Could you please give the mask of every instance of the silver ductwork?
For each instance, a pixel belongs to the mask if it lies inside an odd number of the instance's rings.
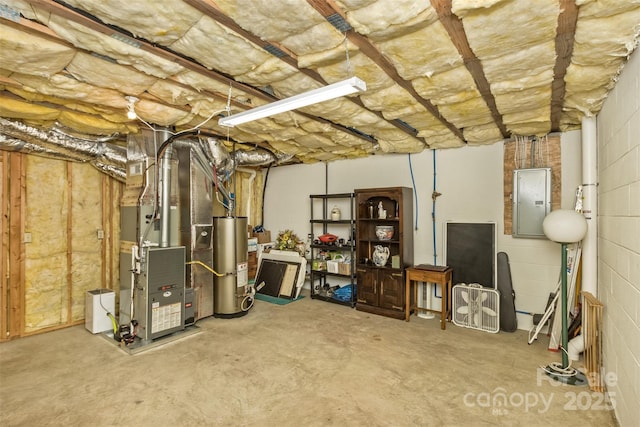
[[[126,182],[127,149],[112,143],[117,137],[113,135],[104,137],[78,135],[58,124],[50,129],[40,129],[18,121],[0,118],[0,149],[8,151],[27,153],[55,159],[89,163],[99,170],[122,182]],[[239,149],[231,153],[219,139],[211,137],[178,140],[173,143],[188,144],[195,153],[195,159],[208,177],[214,182],[212,166],[214,166],[219,181],[225,182],[238,166],[258,167],[281,163],[291,160],[294,155],[284,154],[276,154],[257,146],[250,150]]]
[[[237,150],[234,154],[234,158],[238,166],[267,166],[276,163],[282,163],[293,159],[294,155],[281,153],[277,155],[263,149],[258,148],[254,150]]]
[[[0,149],[17,152],[33,154],[51,158],[79,162],[88,162],[101,171],[120,181],[125,181],[126,148],[106,142],[114,137],[90,140],[67,134],[59,128],[44,130],[29,126],[21,122],[0,118]]]

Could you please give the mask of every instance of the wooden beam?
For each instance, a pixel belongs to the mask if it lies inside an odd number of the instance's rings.
[[[40,36],[67,46],[69,47],[73,47],[73,45],[67,41],[63,39],[52,30],[46,26],[36,22],[20,17],[16,20],[9,19],[2,16],[0,16],[0,22],[5,25],[10,26],[16,29],[38,36]]]
[[[73,228],[73,168],[72,162],[68,161],[66,163],[67,204],[66,227],[66,264],[67,270],[66,274],[67,296],[67,320],[66,324],[70,325],[72,323],[73,291],[73,236],[72,232]]]
[[[122,29],[111,26],[104,23],[97,18],[78,12],[72,8],[52,0],[30,0],[31,3],[51,13],[86,27],[101,34],[111,37],[117,35],[119,39],[128,39],[131,45],[135,46],[142,50],[182,66],[187,69],[191,70],[222,83],[229,85],[233,85],[253,96],[269,101],[275,100],[275,98],[249,85],[237,82],[228,76],[218,72],[210,70],[192,59],[184,57],[177,53],[146,40],[136,37]]]
[[[108,288],[107,283],[107,267],[108,257],[107,246],[105,240],[105,236],[109,221],[111,201],[109,197],[110,196],[109,192],[110,188],[109,179],[106,174],[101,174],[101,227],[103,238],[100,242],[100,256],[101,278],[101,288]]]
[[[200,11],[222,25],[237,33],[254,44],[261,47],[292,67],[321,84],[326,85],[329,83],[315,70],[309,68],[299,67],[297,55],[277,42],[264,40],[256,35],[246,30],[239,25],[232,19],[223,13],[214,2],[210,0],[183,0],[188,4]],[[364,105],[360,99],[353,97],[346,98],[346,99],[371,112],[377,116],[382,120],[386,121],[409,135],[416,137],[418,132],[414,129],[409,129],[404,125],[394,120],[387,120],[380,111],[371,110]],[[316,117],[298,112],[312,119]],[[276,51],[282,54],[274,54],[274,47]]]
[[[77,11],[70,7],[51,0],[30,0],[31,3],[51,13],[64,18],[110,37],[117,35],[119,39],[126,38],[133,45],[144,51],[180,65],[185,68],[222,83],[235,87],[251,96],[270,102],[276,101],[279,99],[250,85],[235,81],[232,77],[209,69],[192,59],[181,55],[167,48],[134,36],[126,31],[104,23],[97,18]],[[371,140],[362,134],[346,127],[311,115],[297,112],[302,115],[313,120],[318,120],[324,123],[328,123],[336,129],[361,139]]]
[[[410,82],[401,77],[392,63],[366,38],[352,29],[346,31],[346,35],[349,41],[359,48],[359,50],[373,61],[377,65],[397,84],[404,89],[419,103],[462,141],[466,142],[462,133],[463,132],[441,115],[437,107],[429,100],[424,98],[417,93]],[[323,16],[327,18],[337,14],[343,17],[345,16],[344,12],[334,3],[326,0],[306,0],[309,4]]]
[[[451,10],[452,4],[452,0],[430,0],[432,5],[437,12],[440,21],[448,33],[451,40],[463,59],[465,66],[471,75],[479,92],[484,100],[489,109],[494,122],[505,139],[510,137],[510,133],[504,124],[502,116],[498,109],[488,81],[484,73],[482,64],[470,47],[462,22]]]
[[[560,0],[560,13],[558,17],[557,31],[555,40],[556,60],[554,67],[554,77],[552,83],[551,106],[551,112],[550,116],[551,124],[551,132],[560,131],[560,121],[566,90],[566,84],[564,80],[568,66],[570,65],[573,51],[576,26],[577,25],[578,9],[574,0]]]
[[[23,333],[23,337],[33,336],[64,329],[74,326],[82,325],[86,322],[83,318],[69,323],[61,324],[43,328]]]
[[[1,248],[0,259],[0,342],[4,341],[8,339],[8,321],[9,305],[7,297],[9,293],[9,228],[8,224],[10,213],[8,178],[9,164],[9,152],[2,150],[0,153],[0,241]]]
[[[24,220],[26,209],[26,155],[21,153],[10,153],[9,166],[9,203],[10,207],[9,226],[9,306],[8,339],[18,338],[24,334],[25,298],[25,249],[23,241],[24,235]]]
[[[213,19],[220,24],[226,27],[256,45],[277,56],[279,59],[302,72],[317,81],[324,82],[324,80],[315,70],[303,69],[298,69],[297,59],[297,55],[279,43],[265,40],[246,30],[236,23],[233,19],[228,16],[213,2],[209,0],[184,0],[184,2],[203,13],[205,15]]]
[[[65,40],[61,38],[49,28],[41,24],[22,18],[18,22],[10,20],[4,19],[0,17],[0,21],[17,29],[32,34],[46,38],[50,40],[89,54],[93,53],[77,47]],[[149,100],[165,106],[186,111],[191,111],[188,108],[177,105],[168,105],[162,100],[147,93],[137,95],[139,98]],[[0,76],[0,83],[16,87],[23,88],[22,84],[8,77]],[[205,90],[201,90],[200,92],[212,97],[225,101],[227,100],[227,95]],[[193,88],[170,77],[172,84],[187,89],[193,90]],[[230,100],[231,104],[240,108],[245,108],[248,106],[235,100]],[[120,66],[125,67],[137,72],[139,72],[129,65],[119,64]],[[61,73],[74,79],[76,78],[67,73]],[[62,109],[60,105],[56,105],[55,108]],[[46,105],[43,103],[35,103],[41,105]]]

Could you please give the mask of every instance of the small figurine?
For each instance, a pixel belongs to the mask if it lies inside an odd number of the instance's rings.
[[[378,213],[379,219],[386,219],[386,210],[384,209],[382,201],[380,201],[378,205]]]

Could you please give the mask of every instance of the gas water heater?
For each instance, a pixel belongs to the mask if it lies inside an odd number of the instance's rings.
[[[213,217],[213,248],[214,268],[218,274],[214,278],[214,317],[237,317],[246,314],[252,303],[251,296],[247,293],[248,281],[248,258],[247,217]]]

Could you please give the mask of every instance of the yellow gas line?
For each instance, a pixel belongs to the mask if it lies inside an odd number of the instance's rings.
[[[223,277],[224,275],[217,272],[207,265],[200,261],[189,261],[191,262],[186,262],[186,264],[195,264],[199,265],[203,267],[209,271],[214,274],[218,277]]]

